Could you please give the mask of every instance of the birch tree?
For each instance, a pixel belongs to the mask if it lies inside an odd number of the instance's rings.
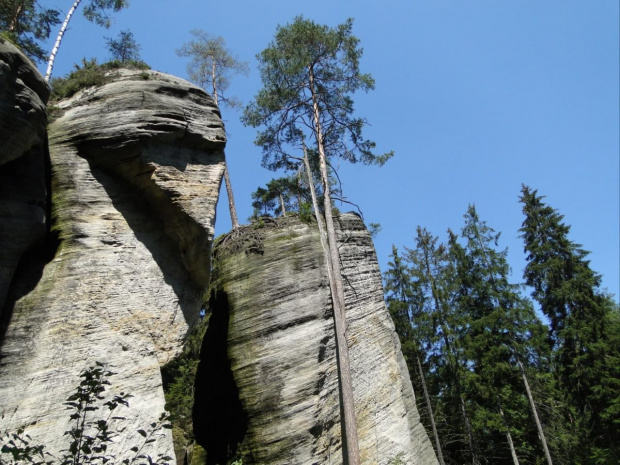
[[[353,20],[349,19],[343,24],[330,29],[298,16],[291,24],[277,29],[274,41],[257,56],[263,85],[253,102],[245,109],[242,121],[247,125],[264,128],[254,142],[263,149],[263,166],[274,170],[291,166],[291,151],[300,148],[304,138],[312,140],[319,153],[319,171],[322,182],[326,235],[326,257],[331,269],[330,287],[332,292],[343,417],[342,421],[345,434],[344,461],[350,465],[360,464],[352,384],[346,337],[346,324],[344,290],[332,210],[333,206],[329,181],[329,160],[338,157],[354,163],[360,161],[367,164],[382,164],[393,154],[373,155],[374,143],[363,138],[364,118],[353,118],[353,102],[351,95],[358,90],[369,91],[375,86],[371,75],[359,72],[359,60],[362,54],[358,39],[352,33]]]
[[[89,21],[94,22],[98,25],[107,29],[111,26],[110,10],[116,12],[128,6],[130,0],[87,0],[83,12],[85,18]],[[45,79],[48,83],[51,77],[56,56],[70,21],[83,0],[75,0],[65,17],[48,60],[48,64]]]

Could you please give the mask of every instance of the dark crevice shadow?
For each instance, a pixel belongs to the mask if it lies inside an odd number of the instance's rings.
[[[207,453],[206,465],[224,464],[237,455],[239,445],[243,442],[248,426],[248,419],[240,400],[237,386],[234,379],[228,354],[228,334],[230,314],[228,295],[222,291],[212,291],[209,304],[212,313],[202,346],[200,360],[196,376],[193,415],[194,433],[197,443],[201,445]],[[245,455],[244,462],[253,463],[251,456]]]
[[[48,141],[46,136],[43,147],[38,147],[33,149],[35,153],[28,154],[12,162],[2,166],[5,175],[14,176],[9,165],[24,165],[27,170],[34,170],[32,161],[30,157],[35,156],[35,164],[42,162],[39,167],[43,173],[42,186],[46,190],[43,194],[45,217],[45,234],[42,239],[28,248],[23,252],[15,269],[8,289],[4,303],[0,309],[0,347],[2,347],[14,310],[17,301],[34,290],[42,278],[45,266],[54,258],[60,244],[58,233],[53,230],[52,207],[52,172]],[[17,170],[24,169],[16,166]],[[40,155],[35,154],[40,150]],[[2,356],[0,351],[0,361]]]

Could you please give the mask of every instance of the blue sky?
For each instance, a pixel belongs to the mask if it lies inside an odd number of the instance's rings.
[[[447,228],[460,231],[468,204],[474,203],[482,220],[501,233],[500,247],[508,247],[514,282],[520,282],[525,261],[518,230],[523,220],[518,198],[522,182],[538,190],[572,227],[570,238],[591,252],[591,267],[603,275],[603,285],[618,298],[620,283],[619,50],[619,5],[617,0],[504,0],[386,0],[382,2],[338,0],[304,2],[284,0],[210,2],[205,0],[132,0],[129,8],[117,14],[111,30],[105,30],[85,21],[80,13],[74,18],[58,54],[54,76],[63,76],[83,57],[109,59],[104,37],[116,37],[119,31],[130,29],[142,47],[142,58],[154,69],[186,78],[186,61],[174,53],[190,37],[189,30],[199,28],[224,37],[229,48],[250,66],[250,76],[234,78],[229,92],[249,103],[261,86],[254,57],[271,42],[278,24],[285,25],[299,15],[333,27],[349,17],[355,18],[353,31],[364,49],[360,67],[376,79],[376,91],[355,96],[356,114],[369,120],[365,136],[375,141],[379,152],[395,150],[396,156],[382,168],[341,164],[339,170],[346,197],[359,205],[367,222],[379,222],[383,228],[375,242],[381,269],[385,271],[392,245],[414,247],[415,228],[421,224],[444,241]],[[226,151],[240,219],[251,216],[250,193],[275,175],[260,167],[261,151],[252,144],[257,132],[240,124],[239,114],[224,108],[223,115],[230,136]],[[225,194],[218,207],[217,234],[230,230]],[[44,4],[66,11],[72,0],[40,0]]]

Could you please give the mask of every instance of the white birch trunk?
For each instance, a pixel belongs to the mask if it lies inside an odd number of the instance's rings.
[[[51,77],[55,59],[57,53],[66,30],[69,22],[75,11],[81,2],[81,0],[76,0],[67,14],[65,19],[58,34],[53,48],[49,57],[47,69],[45,77],[45,81],[48,83]]]

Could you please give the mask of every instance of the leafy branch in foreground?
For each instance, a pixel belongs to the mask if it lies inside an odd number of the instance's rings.
[[[113,428],[114,422],[126,420],[125,417],[114,415],[119,406],[129,407],[128,399],[133,396],[123,392],[104,402],[106,386],[110,385],[108,378],[115,374],[99,361],[94,365],[80,373],[81,380],[74,393],[67,398],[65,404],[70,412],[71,428],[63,434],[71,439],[67,449],[61,450],[64,454],[59,458],[45,451],[45,445],[34,443],[23,427],[14,432],[5,432],[0,435],[0,454],[11,455],[7,462],[3,458],[0,462],[12,465],[28,464],[43,465],[69,465],[119,463],[126,465],[167,465],[172,458],[160,453],[155,460],[143,451],[147,445],[155,442],[158,437],[164,436],[163,430],[172,428],[168,420],[168,415],[165,411],[156,422],[152,422],[147,429],[140,429],[136,431],[143,438],[138,444],[129,449],[134,455],[119,462],[114,461],[115,457],[108,449],[114,442],[114,438],[118,436],[118,429]],[[106,413],[97,419],[92,413],[99,410]]]

